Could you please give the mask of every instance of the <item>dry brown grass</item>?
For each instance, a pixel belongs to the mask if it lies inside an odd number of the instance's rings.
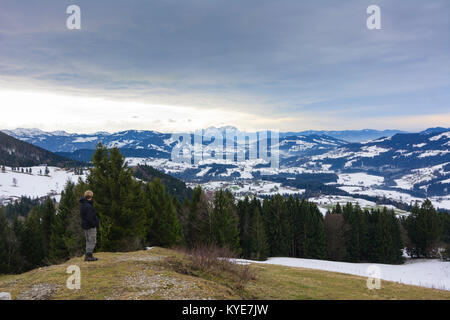
[[[216,279],[221,278],[231,287],[236,290],[242,292],[250,281],[256,279],[256,275],[254,271],[250,266],[237,263],[234,261],[237,257],[235,253],[229,249],[212,245],[200,245],[190,249],[177,249],[183,253],[185,262],[184,264],[178,264],[179,271],[187,274]]]
[[[211,299],[218,300],[255,299],[321,299],[344,300],[363,299],[380,300],[404,299],[408,300],[427,299],[439,299],[450,300],[450,291],[438,290],[383,281],[380,290],[367,290],[366,278],[357,276],[323,271],[263,264],[240,265],[218,259],[217,257],[234,257],[221,250],[209,250],[198,248],[193,252],[189,251],[184,252],[155,247],[151,250],[122,253],[98,253],[99,262],[84,262],[82,257],[72,259],[62,264],[36,269],[20,275],[0,275],[0,292],[10,292],[13,299],[69,299],[74,300],[87,299],[91,300],[104,299]],[[68,290],[65,285],[68,275],[65,269],[70,265],[77,265],[82,269],[81,290]]]

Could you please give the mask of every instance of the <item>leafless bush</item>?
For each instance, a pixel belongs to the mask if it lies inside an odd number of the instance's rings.
[[[235,261],[236,257],[236,254],[228,248],[219,247],[214,245],[199,245],[191,249],[185,249],[183,250],[187,259],[190,263],[190,267],[191,269],[206,275],[211,275],[217,277],[225,278],[230,281],[231,286],[238,290],[243,290],[248,283],[250,281],[255,279],[255,274],[249,265],[240,264]]]

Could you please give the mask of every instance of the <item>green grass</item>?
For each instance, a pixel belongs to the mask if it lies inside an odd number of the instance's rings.
[[[160,248],[155,248],[149,251],[141,251],[126,253],[98,253],[99,262],[84,262],[82,257],[69,260],[63,264],[40,268],[20,275],[0,275],[0,292],[10,292],[13,298],[68,299],[273,299],[434,299],[450,299],[450,292],[400,284],[382,280],[382,287],[378,290],[368,290],[366,286],[366,278],[344,274],[306,269],[270,265],[252,264],[251,268],[256,277],[248,282],[244,290],[236,288],[233,284],[235,280],[229,273],[215,274],[200,271],[192,272],[187,257],[178,251]],[[70,290],[66,288],[66,281],[69,276],[65,271],[69,265],[78,265],[81,270],[81,290]]]

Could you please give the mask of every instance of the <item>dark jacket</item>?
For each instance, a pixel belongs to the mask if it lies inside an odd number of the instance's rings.
[[[95,212],[93,206],[93,202],[84,198],[83,198],[79,201],[80,203],[81,225],[84,230],[87,230],[93,228],[98,228],[99,226],[99,221],[98,217]]]

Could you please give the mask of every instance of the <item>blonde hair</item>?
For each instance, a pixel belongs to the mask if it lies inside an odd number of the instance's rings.
[[[88,191],[85,191],[84,195],[86,199],[90,199],[93,198],[94,193],[90,190],[86,190]]]

